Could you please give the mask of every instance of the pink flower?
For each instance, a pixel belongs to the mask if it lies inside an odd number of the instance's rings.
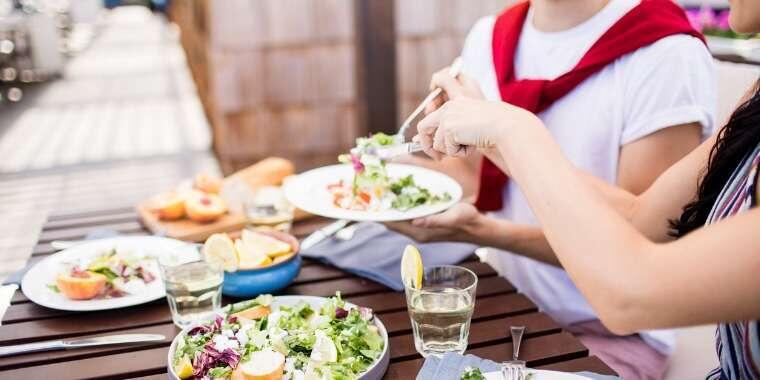
[[[363,171],[364,169],[364,165],[362,164],[359,156],[352,154],[350,156],[351,160],[354,170],[358,173]]]

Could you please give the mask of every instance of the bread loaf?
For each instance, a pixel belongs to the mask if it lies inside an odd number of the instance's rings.
[[[242,180],[253,190],[263,186],[279,186],[284,178],[295,173],[295,166],[288,160],[276,157],[271,157],[260,161],[227,177],[223,181],[223,185],[236,182]]]

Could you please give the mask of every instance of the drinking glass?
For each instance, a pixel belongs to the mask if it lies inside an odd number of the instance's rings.
[[[286,199],[281,188],[272,186],[269,186],[258,189],[251,199],[245,203],[245,210],[249,223],[255,228],[269,228],[288,233],[291,227],[294,215],[294,208]]]
[[[424,357],[433,356],[439,357],[448,352],[462,353],[467,349],[469,330],[474,304],[477,276],[468,269],[456,266],[437,266],[424,269],[422,287],[418,289],[405,285],[406,298],[412,326],[415,346],[416,350]]]
[[[179,327],[183,328],[198,321],[202,320],[219,311],[221,304],[221,291],[223,279],[223,270],[221,266],[208,263],[203,259],[198,245],[189,245],[160,256],[159,263],[161,274],[166,290],[167,299],[174,324]]]

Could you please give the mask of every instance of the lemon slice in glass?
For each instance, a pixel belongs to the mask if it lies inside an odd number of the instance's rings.
[[[421,255],[418,249],[412,245],[407,245],[404,250],[401,262],[401,276],[404,284],[418,290],[422,287],[423,269],[423,265]]]
[[[226,272],[235,272],[238,268],[238,259],[235,247],[230,237],[226,234],[219,233],[211,235],[204,244],[203,251],[206,261],[212,264],[221,266]]]

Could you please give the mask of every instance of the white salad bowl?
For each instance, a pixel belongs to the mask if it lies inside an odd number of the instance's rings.
[[[383,339],[384,343],[383,351],[377,360],[365,371],[357,377],[362,380],[378,380],[382,379],[389,365],[390,356],[389,345],[389,341],[387,331],[380,319],[375,315],[372,321],[378,329],[379,333]],[[315,309],[319,309],[328,299],[323,297],[311,296],[275,296],[272,302],[272,307],[275,308],[281,306],[293,306],[301,302],[305,302]],[[168,352],[167,361],[167,368],[170,380],[180,380],[175,372],[172,364],[175,351],[180,338],[197,325],[192,325],[183,329],[173,340]],[[357,305],[346,302],[345,305],[347,309],[357,308]]]

